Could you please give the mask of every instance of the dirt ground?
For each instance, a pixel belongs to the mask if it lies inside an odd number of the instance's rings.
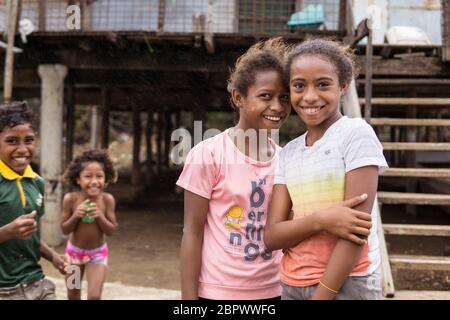
[[[144,192],[143,196],[136,198],[134,192],[125,181],[124,185],[113,187],[110,191],[116,196],[118,203],[117,216],[119,227],[116,233],[107,240],[110,250],[110,255],[108,271],[104,294],[105,299],[180,299],[179,252],[182,234],[183,214],[182,194],[175,194],[173,188],[175,175],[167,174],[156,189]],[[447,272],[423,272],[419,271],[405,272],[400,270],[396,275],[396,290],[444,290],[438,292],[439,299],[450,298],[450,280]],[[387,240],[390,253],[400,254],[419,254],[448,255],[448,244],[445,238],[433,237],[427,238],[425,242],[415,237],[404,238],[389,236]],[[397,209],[390,212],[395,218],[396,222],[407,222],[411,223],[428,222],[445,224],[448,220],[447,216],[437,215],[430,221],[422,221],[423,218],[430,219],[432,215],[430,211],[414,220],[410,216],[403,219]],[[65,298],[64,284],[61,275],[48,263],[43,260],[42,264],[46,275],[57,282],[58,292],[58,297]],[[386,213],[384,223],[394,222],[394,218]],[[55,248],[58,252],[64,253],[64,245]]]
[[[168,201],[161,200],[140,208],[128,208],[120,207],[117,211],[117,216],[119,227],[116,233],[107,240],[110,252],[107,282],[118,283],[128,286],[135,286],[169,290],[180,290],[179,275],[179,251],[182,234],[183,215],[181,198],[176,199],[172,198]],[[42,264],[46,275],[56,279],[61,277],[57,271],[48,263],[43,260]],[[55,248],[60,254],[64,252],[64,245]]]

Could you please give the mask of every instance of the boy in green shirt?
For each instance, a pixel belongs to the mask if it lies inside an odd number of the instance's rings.
[[[39,224],[44,212],[43,200],[44,192],[44,181],[31,169],[30,162],[34,155],[36,146],[36,139],[33,124],[34,117],[26,102],[12,102],[0,106],[0,300],[14,300],[18,299],[35,300],[48,300],[55,299],[55,287],[53,283],[45,278],[41,267],[38,263],[41,257],[51,262],[63,275],[68,265],[67,257],[58,254],[41,241],[40,236]]]

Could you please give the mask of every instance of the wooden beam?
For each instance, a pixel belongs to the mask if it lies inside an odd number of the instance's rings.
[[[101,91],[101,109],[102,115],[101,120],[102,118],[101,129],[101,146],[103,149],[107,149],[109,145],[109,131],[110,109],[110,91],[108,87],[103,87]]]
[[[13,53],[15,37],[17,26],[17,21],[19,13],[19,0],[10,0],[8,7],[9,11],[7,14],[7,21],[8,23],[7,27],[8,32],[6,53],[5,60],[4,83],[4,99],[6,102],[12,99],[13,84],[14,70],[14,51]]]
[[[133,134],[133,149],[132,172],[132,186],[139,189],[141,181],[141,171],[139,155],[140,155],[141,137],[142,130],[141,123],[140,111],[140,106],[133,104],[132,110]]]
[[[379,191],[378,194],[378,199],[381,203],[386,204],[403,204],[426,205],[435,205],[450,206],[450,195],[444,194],[405,193],[395,192],[391,192]]]
[[[450,0],[442,0],[442,34],[443,61],[446,62],[450,62]]]
[[[38,30],[41,32],[46,30],[46,7],[47,1],[45,0],[39,0],[38,3]]]
[[[65,156],[65,168],[69,164],[73,157],[74,132],[75,126],[75,118],[74,116],[75,110],[73,86],[67,86],[67,91],[65,96],[66,102],[66,140],[65,147],[66,145]]]
[[[410,77],[413,75],[416,77],[436,77],[445,78],[450,76],[450,65],[442,63],[441,57],[415,57],[404,57],[401,59],[383,59],[378,57],[374,57],[372,66],[373,70],[373,75],[376,77],[387,76],[404,77]],[[357,61],[358,65],[365,66],[365,56],[357,56]],[[360,74],[365,75],[365,68],[361,68]]]
[[[389,258],[387,247],[383,230],[383,225],[380,213],[381,209],[381,205],[376,207],[377,221],[377,234],[379,243],[381,263],[382,290],[383,295],[390,298],[395,295],[395,287],[391,269],[390,267]],[[378,203],[378,201],[375,202]]]
[[[450,257],[438,256],[430,256],[396,255],[391,255],[390,257],[391,267],[398,269],[423,270],[435,270],[450,271]]]
[[[418,177],[439,178],[450,178],[450,169],[432,168],[387,168],[382,174],[382,176],[393,177]]]
[[[387,235],[405,235],[426,236],[450,236],[450,225],[423,225],[401,224],[384,224],[383,227],[384,233]]]
[[[164,166],[169,167],[170,161],[169,157],[170,153],[171,142],[172,120],[172,116],[170,111],[165,111],[164,114],[164,162]]]
[[[158,26],[157,28],[158,32],[163,32],[164,30],[165,19],[166,5],[166,0],[159,0],[158,3]]]
[[[383,148],[385,150],[395,150],[418,151],[450,151],[450,143],[426,143],[404,142],[397,142],[393,143],[387,142],[382,142]]]
[[[154,112],[150,109],[147,113],[146,138],[146,156],[147,174],[146,179],[147,185],[150,185],[153,175],[153,169],[152,142],[154,123],[154,116],[153,118]]]
[[[372,105],[389,106],[408,106],[429,107],[450,107],[450,98],[372,98]],[[363,99],[359,99],[360,104],[364,104],[365,100]]]
[[[408,119],[402,118],[373,118],[369,120],[371,125],[380,126],[446,126],[450,126],[450,119],[422,119],[412,118]]]

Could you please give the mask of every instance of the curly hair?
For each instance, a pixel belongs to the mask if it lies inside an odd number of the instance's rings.
[[[285,56],[289,49],[289,45],[284,41],[282,37],[277,37],[256,43],[252,46],[241,56],[237,60],[233,69],[230,70],[230,75],[228,81],[227,89],[230,94],[234,88],[243,96],[247,96],[248,88],[255,82],[256,74],[262,71],[278,71],[283,78],[284,84],[288,89],[288,82],[285,81],[284,77],[285,71],[284,67],[285,63]],[[238,110],[231,99],[229,100],[233,109]]]
[[[292,64],[297,57],[304,56],[312,56],[321,58],[333,64],[337,72],[340,85],[349,84],[352,80],[358,76],[358,68],[355,62],[355,55],[353,50],[348,46],[336,41],[330,39],[316,38],[310,38],[293,47],[289,53],[287,58],[286,69],[286,79],[289,79],[289,75]]]
[[[12,128],[19,125],[28,124],[35,130],[35,118],[34,114],[25,101],[15,101],[6,103],[0,105],[0,133],[7,128]]]
[[[80,174],[88,164],[92,162],[96,162],[102,165],[105,173],[105,183],[113,183],[117,181],[117,171],[115,170],[112,162],[107,151],[105,150],[97,150],[93,149],[91,150],[85,151],[82,155],[78,156],[72,160],[64,174],[64,181],[74,187],[79,187],[77,180],[80,176]]]

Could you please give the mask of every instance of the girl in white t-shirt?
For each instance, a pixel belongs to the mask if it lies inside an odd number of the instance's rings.
[[[236,126],[198,144],[188,154],[184,168],[177,185],[185,189],[184,200],[184,230],[181,247],[181,286],[183,299],[277,299],[281,294],[279,275],[280,251],[269,251],[264,244],[264,231],[267,219],[268,205],[272,190],[276,159],[279,148],[270,137],[273,132],[278,130],[290,113],[288,86],[284,76],[284,57],[286,46],[281,39],[272,39],[252,46],[238,61],[230,76],[228,87],[233,107],[238,111],[239,120]],[[312,215],[310,231],[326,230],[347,237],[355,230],[350,225],[354,222],[364,228],[371,217],[348,208],[336,207]],[[337,225],[332,222],[343,215],[342,210],[346,212],[344,220],[349,223]],[[364,200],[355,198],[345,205],[351,206]],[[354,216],[360,214],[360,219]]]
[[[265,236],[266,245],[271,249],[286,249],[281,263],[282,299],[381,299],[381,290],[379,268],[380,260],[375,226],[369,233],[358,232],[368,238],[362,246],[326,232],[321,232],[310,236],[302,230],[306,220],[313,212],[333,205],[362,193],[368,194],[368,200],[354,208],[371,214],[374,227],[376,222],[374,207],[379,169],[387,167],[381,145],[372,128],[363,119],[349,119],[340,113],[340,101],[355,73],[353,54],[341,44],[328,40],[316,39],[306,41],[293,48],[288,57],[286,70],[288,74],[292,107],[307,126],[307,132],[286,145],[280,153],[276,172],[271,205]],[[293,210],[293,220],[288,219]]]

